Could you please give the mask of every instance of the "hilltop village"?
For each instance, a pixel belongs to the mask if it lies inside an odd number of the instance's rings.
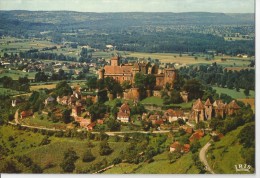
[[[201,123],[208,122],[213,118],[222,119],[226,117],[235,115],[239,112],[241,107],[233,100],[229,103],[225,103],[221,100],[210,100],[209,98],[204,102],[199,98],[193,102],[190,110],[179,108],[170,108],[162,110],[152,109],[148,107],[145,108],[140,102],[141,97],[162,97],[162,91],[170,92],[174,90],[175,81],[177,81],[175,68],[167,66],[162,68],[155,64],[140,62],[125,64],[120,64],[120,58],[117,56],[111,58],[110,65],[106,65],[98,70],[98,82],[107,81],[111,83],[101,89],[94,87],[85,93],[80,86],[69,86],[66,82],[62,82],[55,87],[57,88],[43,99],[44,106],[37,111],[31,109],[16,111],[15,122],[20,123],[24,125],[28,124],[29,117],[32,125],[34,117],[48,118],[54,122],[62,121],[67,124],[62,127],[53,126],[56,129],[71,129],[76,128],[94,132],[104,129],[108,131],[122,131],[124,127],[131,126],[132,130],[143,130],[147,131],[151,130],[158,131],[182,129],[191,135],[189,139],[192,142],[203,137],[205,126],[200,127]],[[138,80],[137,75],[143,77],[152,76],[152,86],[148,85],[143,91],[136,83]],[[170,147],[170,151],[179,150],[183,152],[188,152],[190,147],[188,143],[180,145],[180,142],[174,142]],[[189,96],[188,91],[180,91],[179,95],[183,103],[187,103]],[[116,101],[115,105],[111,107],[106,107],[99,102],[107,98],[109,102]],[[127,83],[127,87],[122,91],[114,91],[113,87],[117,85],[123,85]],[[12,108],[25,102],[15,98],[12,102]],[[135,123],[142,123],[139,126]],[[145,92],[142,96],[141,92]]]

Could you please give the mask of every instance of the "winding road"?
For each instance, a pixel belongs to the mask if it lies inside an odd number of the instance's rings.
[[[206,154],[208,149],[211,144],[210,141],[206,143],[202,148],[199,153],[199,157],[201,162],[205,165],[207,172],[208,170],[211,174],[215,174],[215,173],[210,167],[208,163],[206,158]]]

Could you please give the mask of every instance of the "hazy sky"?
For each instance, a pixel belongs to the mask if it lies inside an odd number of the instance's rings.
[[[213,12],[236,13],[254,13],[254,0],[0,0],[0,10],[66,10],[88,12],[131,12],[135,11],[144,12],[209,12]]]

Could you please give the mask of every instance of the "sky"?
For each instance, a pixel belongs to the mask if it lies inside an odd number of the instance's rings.
[[[235,13],[254,13],[255,0],[0,0],[0,10],[33,10],[31,11],[44,10],[48,11],[55,10],[67,10],[71,11],[92,12],[212,12]]]

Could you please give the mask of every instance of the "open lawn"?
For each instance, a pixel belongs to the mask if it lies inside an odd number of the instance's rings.
[[[216,142],[211,146],[210,147],[207,155],[208,161],[215,173],[223,173],[227,174],[244,173],[242,172],[236,172],[235,167],[236,164],[244,164],[245,160],[241,157],[240,152],[242,145],[239,144],[238,139],[237,137],[241,130],[244,126],[240,126],[242,127],[239,127],[235,130],[230,132],[223,137],[220,141]]]
[[[244,90],[242,89],[241,88],[239,92],[238,92],[234,89],[223,88],[219,87],[213,87],[211,88],[215,89],[218,94],[222,94],[220,93],[226,94],[230,96],[235,99],[240,99],[251,98],[255,98],[255,92],[251,90],[250,91],[250,95],[248,97],[244,94]]]

